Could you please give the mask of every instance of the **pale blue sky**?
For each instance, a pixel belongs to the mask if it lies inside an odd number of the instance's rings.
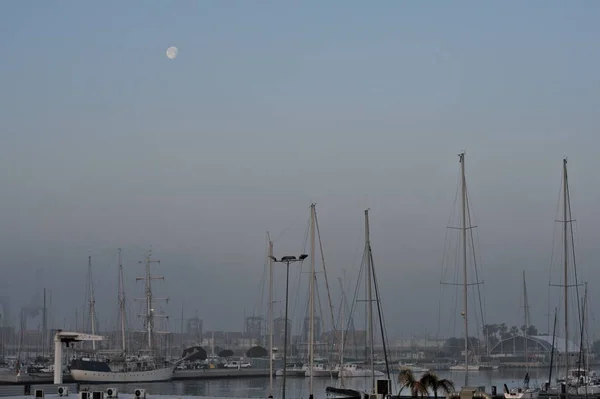
[[[545,313],[549,261],[562,156],[569,155],[573,186],[574,215],[578,217],[582,268],[593,278],[597,254],[599,188],[597,182],[600,111],[600,3],[594,1],[410,2],[311,1],[295,2],[257,1],[18,1],[0,2],[0,185],[0,239],[7,255],[3,270],[20,264],[24,282],[36,266],[70,268],[86,262],[88,251],[106,253],[106,248],[155,246],[193,281],[212,276],[207,292],[181,294],[177,301],[203,304],[227,286],[236,294],[231,313],[242,318],[234,304],[254,301],[262,269],[265,230],[282,231],[315,200],[327,239],[333,276],[338,276],[354,255],[364,207],[372,208],[374,242],[391,304],[429,288],[437,296],[439,269],[446,223],[452,206],[458,167],[456,153],[466,149],[469,184],[475,207],[488,279],[499,283],[489,288],[488,303],[498,314],[490,319],[509,319],[518,305],[502,297],[501,285],[519,278],[523,268],[539,274],[530,284],[539,297],[532,305]],[[409,328],[398,320],[415,314],[407,308],[387,324],[403,332]],[[179,57],[169,61],[164,52],[171,45],[179,47]],[[295,249],[298,243],[281,240],[279,251]],[[437,311],[437,297],[422,304]],[[231,323],[215,319],[215,325],[228,329]],[[207,320],[211,309],[198,305]],[[431,319],[422,322],[433,330]]]

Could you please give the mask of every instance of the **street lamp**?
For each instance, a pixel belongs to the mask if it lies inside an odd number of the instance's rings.
[[[285,313],[284,340],[284,352],[283,359],[284,363],[283,370],[283,380],[282,399],[285,399],[286,386],[287,366],[287,350],[288,328],[288,303],[289,281],[289,267],[291,263],[301,262],[309,256],[306,254],[302,254],[297,258],[294,256],[284,256],[278,261],[274,256],[270,256],[271,260],[278,263],[286,263],[286,279],[285,302]]]

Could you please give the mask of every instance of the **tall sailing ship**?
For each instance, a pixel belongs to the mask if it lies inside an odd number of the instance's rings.
[[[153,345],[155,318],[164,316],[155,313],[153,305],[152,280],[165,278],[152,276],[150,272],[151,263],[160,263],[152,260],[149,252],[145,262],[145,276],[136,278],[145,282],[145,313],[141,315],[144,319],[144,327],[147,340],[145,349],[134,355],[127,354],[125,324],[125,300],[121,254],[119,249],[119,299],[121,326],[122,355],[116,358],[102,358],[96,354],[88,357],[82,357],[72,360],[70,367],[70,373],[74,381],[94,383],[119,383],[167,381],[172,379],[175,365],[164,360],[156,355]],[[91,286],[91,257],[89,263],[90,273],[90,316],[92,323],[92,334],[95,334],[94,298]]]

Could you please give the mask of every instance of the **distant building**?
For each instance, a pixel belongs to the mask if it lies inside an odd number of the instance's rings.
[[[245,337],[254,339],[256,341],[260,341],[263,334],[264,321],[263,317],[251,316],[253,317],[246,317],[245,322]]]
[[[12,324],[12,318],[10,310],[10,297],[6,296],[0,296],[0,326],[5,327],[11,326]]]
[[[203,329],[203,321],[197,317],[187,319],[186,330],[186,340],[188,344],[199,343],[202,341]]]
[[[285,331],[286,319],[282,317],[274,319],[273,343],[274,346],[279,347],[283,349],[285,337]],[[292,342],[291,338],[292,324],[290,319],[287,319],[288,343],[289,346]]]
[[[305,317],[303,324],[302,337],[301,339],[305,342],[309,342],[310,332],[310,317]],[[314,320],[314,338],[315,342],[321,340],[321,318],[315,315]]]
[[[396,340],[396,349],[399,350],[414,351],[428,349],[434,349],[441,348],[445,341],[445,339],[425,338],[420,338],[414,337],[412,338],[403,338]]]

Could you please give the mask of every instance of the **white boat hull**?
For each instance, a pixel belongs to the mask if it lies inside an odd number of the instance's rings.
[[[588,384],[590,385],[581,386],[577,387],[577,394],[582,395],[596,395],[600,394],[600,385],[596,385]]]
[[[286,371],[286,375],[289,376],[296,376],[301,377],[305,376],[306,369],[289,368]],[[283,376],[284,372],[283,373],[283,369],[277,369],[275,373],[276,376]]]
[[[429,369],[414,365],[401,364],[399,367],[399,371],[405,370],[407,369],[411,371],[413,373],[425,373],[430,371],[430,369]]]
[[[354,370],[347,369],[343,369],[339,371],[339,375],[345,378],[356,378],[361,377],[361,378],[374,376],[376,378],[386,376],[383,372],[376,370],[372,371],[367,369],[352,369]]]
[[[465,365],[456,365],[449,367],[450,371],[479,371],[480,369],[481,368],[477,365],[469,365],[465,367]]]
[[[328,377],[337,378],[339,374],[339,370],[318,369],[313,369],[313,376],[314,378],[321,377]],[[310,370],[306,370],[305,373],[305,377],[310,377]]]
[[[75,381],[82,382],[113,383],[147,382],[168,381],[173,378],[174,367],[167,367],[158,369],[143,371],[117,372],[105,372],[89,370],[77,369],[71,370],[71,376]]]
[[[514,390],[504,394],[504,398],[507,399],[534,399],[538,398],[539,394],[539,391],[535,390],[526,389],[524,390],[518,390],[514,391]]]

